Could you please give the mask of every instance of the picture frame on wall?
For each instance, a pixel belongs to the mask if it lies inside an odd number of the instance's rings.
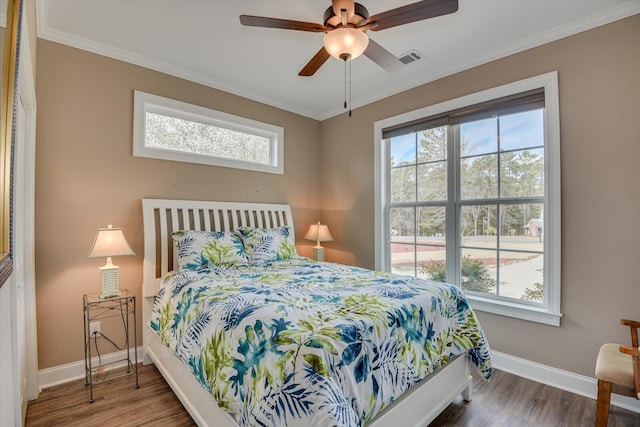
[[[0,97],[0,287],[5,283],[13,271],[12,247],[13,201],[14,148],[16,95],[18,84],[18,65],[20,38],[20,28],[22,13],[23,0],[6,0],[0,2],[0,7],[6,7],[6,21],[0,31],[0,42],[4,47],[0,61],[2,65],[2,83]]]

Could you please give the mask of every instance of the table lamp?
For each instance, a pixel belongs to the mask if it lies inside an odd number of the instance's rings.
[[[316,241],[316,245],[313,249],[313,259],[317,261],[324,261],[324,249],[319,242],[332,241],[333,239],[328,229],[327,225],[324,225],[319,222],[316,224],[312,224],[309,228],[304,238],[304,239]]]
[[[126,239],[121,228],[113,228],[111,224],[106,228],[99,228],[92,247],[89,253],[89,258],[103,257],[107,257],[106,264],[99,268],[101,272],[101,289],[100,298],[104,299],[122,296],[119,289],[119,266],[113,265],[111,257],[116,256],[120,256],[135,255],[135,254]]]

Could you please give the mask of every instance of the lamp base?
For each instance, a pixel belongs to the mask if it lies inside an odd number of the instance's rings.
[[[99,296],[100,299],[104,300],[109,299],[118,298],[122,296],[121,292],[118,290],[119,291],[108,293],[109,294],[104,293],[100,293]]]
[[[99,295],[101,299],[107,299],[120,297],[121,293],[119,289],[119,267],[112,264],[109,258],[109,262],[104,266],[100,267],[101,275],[101,291],[100,295]]]
[[[324,260],[324,247],[314,247],[313,250],[313,259],[316,261],[323,262]]]

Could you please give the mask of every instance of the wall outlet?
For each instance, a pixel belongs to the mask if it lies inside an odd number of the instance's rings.
[[[92,336],[92,337],[97,333],[101,333],[101,323],[99,322],[93,322],[95,323],[90,323],[90,329],[89,327],[90,336]]]

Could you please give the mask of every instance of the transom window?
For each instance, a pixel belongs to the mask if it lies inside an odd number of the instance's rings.
[[[466,97],[376,123],[376,132],[381,141],[377,161],[378,171],[376,217],[379,230],[377,237],[377,268],[397,273],[461,285],[477,309],[558,325],[560,316],[559,155],[557,108],[557,84],[553,73]]]
[[[134,155],[138,156],[230,167],[264,172],[283,173],[283,144],[284,132],[283,128],[158,96],[136,91],[135,95],[134,122]]]

